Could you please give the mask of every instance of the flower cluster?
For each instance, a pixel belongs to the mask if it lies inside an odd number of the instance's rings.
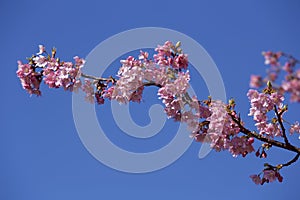
[[[20,61],[18,61],[18,66],[17,75],[19,78],[21,82],[23,89],[24,89],[30,94],[34,94],[38,96],[41,96],[40,85],[42,77],[41,73],[35,72],[34,68],[29,64],[24,64]]]
[[[180,46],[181,45],[179,41],[175,46],[174,46],[172,42],[168,41],[162,46],[158,45],[158,47],[154,50],[158,52],[158,53],[154,55],[155,62],[156,62],[161,66],[171,66],[175,69],[181,70],[183,69],[187,69],[188,65],[188,61],[187,54],[183,54],[181,49]]]
[[[262,52],[265,59],[265,64],[270,66],[267,72],[267,76],[263,78],[259,75],[252,75],[250,78],[250,87],[255,88],[259,88],[269,81],[271,81],[277,91],[282,94],[286,93],[290,95],[290,102],[300,102],[300,69],[295,68],[296,64],[300,62],[293,57],[282,52],[273,52],[269,51],[267,52]],[[284,80],[280,82],[277,80],[281,77],[279,73],[284,73]]]
[[[284,181],[283,180],[283,178],[277,169],[266,169],[261,173],[263,173],[261,178],[261,174],[257,175],[251,175],[250,177],[254,183],[258,185],[259,184],[263,185],[265,183],[269,183],[273,182],[277,180],[280,182]]]
[[[168,41],[161,46],[159,45],[155,50],[157,53],[153,55],[153,59],[149,59],[149,53],[141,51],[138,59],[130,56],[125,60],[121,60],[122,65],[119,70],[118,73],[119,78],[113,86],[107,89],[112,91],[111,95],[108,95],[111,99],[117,100],[120,103],[126,103],[130,101],[137,102],[141,102],[144,87],[153,85],[159,87],[158,94],[159,97],[165,105],[165,111],[168,117],[172,118],[176,121],[186,122],[189,128],[193,129],[198,126],[200,113],[199,114],[198,100],[193,99],[188,96],[187,90],[189,87],[190,75],[187,69],[188,63],[187,55],[182,53],[179,42],[174,46],[172,42]],[[107,95],[105,94],[102,96],[106,97]],[[195,105],[195,101],[197,101],[197,105]]]
[[[210,116],[205,119],[209,122],[208,128],[203,131],[198,131],[198,133],[194,134],[195,139],[200,142],[207,142],[211,144],[211,147],[215,149],[216,151],[227,150],[235,157],[241,155],[244,157],[249,153],[253,152],[254,150],[253,146],[254,138],[250,137],[250,138],[243,136],[238,135],[240,131],[240,129],[236,123],[232,119],[227,108],[229,107],[224,103],[220,101],[211,101],[209,105]],[[236,115],[233,111],[232,115]]]
[[[274,119],[270,122],[268,122],[269,120],[267,114],[276,107],[276,108],[283,109],[283,103],[284,97],[280,94],[276,92],[270,94],[264,93],[260,93],[256,90],[250,89],[247,94],[248,97],[250,101],[251,105],[250,111],[248,115],[253,116],[253,120],[256,122],[255,125],[259,131],[260,135],[265,135],[269,137],[282,136],[281,130],[278,121]]]
[[[142,93],[145,85],[155,85],[166,89],[171,96],[175,96],[179,89],[181,94],[185,93],[188,87],[189,75],[188,70],[186,73],[180,72],[184,69],[187,69],[188,63],[187,55],[182,53],[179,42],[175,47],[172,42],[168,41],[163,45],[159,46],[154,50],[158,53],[153,56],[153,60],[149,58],[149,53],[141,51],[141,52],[137,60],[133,56],[129,56],[126,60],[121,60],[122,65],[119,70],[118,74],[119,78],[113,87],[113,91],[111,98],[116,100],[121,103],[126,103],[130,101],[140,102],[142,97]]]
[[[298,121],[296,121],[293,125],[292,123],[289,130],[290,134],[292,134],[296,133],[300,134],[300,125]],[[300,135],[299,138],[300,140]]]
[[[58,88],[62,87],[66,90],[73,91],[77,91],[81,86],[80,76],[81,74],[80,70],[84,63],[84,60],[78,57],[74,57],[75,63],[69,62],[64,62],[57,58],[55,58],[56,50],[52,48],[52,55],[47,54],[44,46],[39,44],[39,52],[28,59],[28,63],[24,64],[20,61],[18,61],[18,66],[17,75],[20,79],[21,83],[23,87],[29,94],[41,95],[41,91],[39,90],[40,84],[42,80],[51,88]]]

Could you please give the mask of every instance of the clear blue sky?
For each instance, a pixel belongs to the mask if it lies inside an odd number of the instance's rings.
[[[223,77],[228,97],[235,97],[243,117],[248,113],[249,106],[245,94],[248,88],[249,77],[251,73],[263,73],[265,69],[260,51],[267,50],[281,50],[292,54],[299,58],[300,26],[300,5],[298,1],[192,1],[92,1],[23,1],[0,1],[0,15],[1,37],[0,55],[2,74],[1,82],[2,90],[1,100],[0,165],[0,199],[11,200],[96,199],[251,199],[295,199],[299,195],[297,190],[300,182],[299,163],[295,164],[282,172],[284,179],[283,183],[268,184],[262,187],[254,185],[248,177],[262,169],[264,161],[256,159],[254,155],[249,155],[247,159],[233,158],[228,152],[218,153],[212,152],[203,160],[198,160],[199,143],[194,143],[180,159],[165,169],[146,174],[129,174],[116,171],[105,166],[91,156],[80,141],[73,121],[71,94],[58,90],[51,90],[44,87],[43,96],[39,98],[31,97],[22,89],[15,73],[17,66],[16,61],[29,56],[37,50],[37,45],[41,43],[48,47],[57,46],[59,56],[66,60],[76,55],[84,57],[100,42],[115,34],[133,28],[151,26],[170,28],[186,34],[201,44],[208,52],[216,63]],[[134,143],[139,147],[138,141],[120,140],[113,134],[123,134],[115,126],[113,122],[108,122],[108,128],[112,133],[111,139],[125,148]],[[271,161],[285,161],[294,156],[274,149],[270,155]],[[132,107],[133,112],[143,117],[143,104]],[[160,133],[161,141],[168,143],[170,132]],[[146,115],[142,118],[136,118],[137,123],[144,124],[149,120]],[[156,149],[158,143],[149,140],[147,144],[150,149]],[[291,117],[295,119],[300,115],[295,111]],[[102,108],[98,108],[97,112],[101,115]]]

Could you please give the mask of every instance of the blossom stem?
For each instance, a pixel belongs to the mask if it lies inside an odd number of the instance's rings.
[[[88,74],[81,73],[81,75],[82,77],[91,79],[99,81],[114,81],[116,80],[112,77],[107,78],[97,77],[90,75],[86,75]]]
[[[298,153],[293,159],[284,164],[282,164],[282,167],[285,167],[290,165],[294,163],[299,159],[300,155],[300,153]]]
[[[242,125],[240,120],[238,119],[233,115],[229,113],[229,114],[234,122],[239,126],[240,130],[240,132],[250,137],[253,137],[263,142],[265,142],[277,147],[291,151],[300,154],[300,148],[294,146],[289,143],[286,143],[280,142],[276,140],[270,139],[272,138],[267,138],[253,131],[253,132],[246,128]]]
[[[281,115],[282,115],[283,112],[279,113],[277,108],[278,107],[274,106],[274,110],[279,123],[281,128],[284,140],[286,144],[290,144],[286,135],[285,127],[284,127]]]
[[[160,88],[163,86],[154,82],[147,82],[149,83],[145,83],[142,85],[146,87],[149,86],[155,86]]]

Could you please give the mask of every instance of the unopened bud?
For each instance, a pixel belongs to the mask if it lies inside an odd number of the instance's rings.
[[[181,46],[181,42],[179,41],[178,41],[175,46],[176,49],[180,47]]]

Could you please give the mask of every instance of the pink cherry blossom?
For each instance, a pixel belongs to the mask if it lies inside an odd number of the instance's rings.
[[[39,45],[39,53],[38,51],[37,55],[43,54],[45,51],[45,46],[43,45]]]
[[[30,94],[34,94],[38,96],[42,95],[41,94],[41,92],[39,88],[40,87],[41,79],[41,75],[33,70],[31,66],[28,64],[24,64],[20,61],[18,61],[18,69],[16,73],[19,78],[21,82],[22,87]]]
[[[250,89],[247,94],[248,97],[250,101],[251,105],[250,111],[248,115],[253,117],[254,121],[256,121],[255,125],[259,131],[260,134],[265,135],[269,137],[281,136],[282,135],[280,125],[277,123],[269,123],[268,120],[267,113],[274,109],[274,106],[277,106],[278,108],[282,108],[283,106],[284,97],[280,94],[276,92],[272,93],[271,95],[263,93],[259,93],[258,91],[251,89]]]
[[[148,52],[140,51],[139,59],[142,60],[147,60],[149,56],[149,53]]]
[[[239,155],[245,156],[249,153],[254,152],[253,143],[252,139],[250,140],[244,137],[241,137],[237,135],[240,131],[239,127],[232,120],[231,116],[227,113],[226,106],[223,102],[219,101],[212,101],[209,110],[211,114],[207,119],[209,122],[209,127],[207,132],[202,133],[198,134],[193,132],[193,135],[197,141],[206,142],[211,143],[211,147],[215,149],[216,151],[227,150],[235,157]]]
[[[262,80],[261,76],[257,75],[251,75],[250,80],[250,87],[254,88],[258,88],[262,86]]]
[[[273,170],[264,170],[263,173],[263,179],[264,179],[268,182],[273,182],[277,179],[276,172]]]
[[[262,184],[262,178],[261,180],[260,176],[256,175],[251,175],[250,177],[254,183],[258,185],[261,184]]]
[[[250,141],[245,137],[234,136],[231,140],[228,147],[230,152],[233,156],[233,157],[237,157],[238,155],[242,155],[244,157],[249,153],[253,152],[254,150],[253,145],[252,147],[251,141]]]
[[[133,102],[137,102],[140,103],[142,98],[142,94],[144,89],[144,87],[142,86],[140,87],[135,91],[131,94],[131,98],[129,99]]]
[[[283,90],[287,92],[291,93],[291,97],[290,98],[291,102],[300,102],[300,79],[290,79],[292,80],[284,81],[283,80],[282,86]]]
[[[114,90],[114,86],[110,87],[108,89],[104,90],[103,98],[104,96],[104,98],[108,98],[110,101],[112,99],[112,95]]]
[[[96,101],[98,105],[104,104],[105,100],[101,95],[102,94],[96,93],[95,94]]]
[[[77,56],[76,55],[73,59],[75,60],[75,66],[80,68],[84,66],[85,62],[85,60]]]
[[[185,94],[189,86],[189,82],[190,78],[189,71],[188,71],[185,73],[179,72],[178,74],[178,78],[173,82],[171,82],[167,84],[164,86],[167,93],[175,96]]]
[[[94,90],[94,86],[93,86],[91,81],[87,79],[84,81],[84,85],[82,86],[82,90],[86,93],[85,100],[88,102],[92,103],[96,102],[94,100],[95,96],[94,93],[95,95]]]
[[[274,52],[269,51],[267,52],[263,52],[263,56],[265,57],[265,64],[268,65],[276,66],[280,65],[279,61],[278,61],[281,56],[282,56],[282,52],[272,53]]]
[[[290,134],[292,134],[296,133],[300,134],[300,125],[298,121],[295,122],[295,123],[291,125],[289,130]],[[300,140],[300,135],[299,138]]]
[[[174,69],[187,69],[188,65],[188,61],[187,54],[180,54],[174,58],[172,63],[171,64]]]
[[[37,67],[45,68],[48,63],[47,58],[45,56],[41,55],[34,57],[33,60],[35,62]]]

